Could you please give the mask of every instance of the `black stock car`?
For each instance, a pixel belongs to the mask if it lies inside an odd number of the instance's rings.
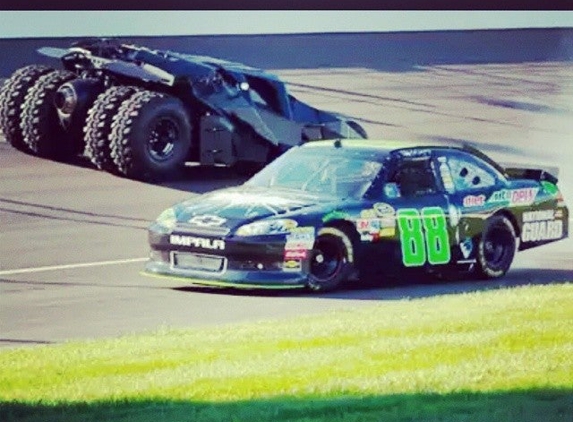
[[[305,287],[318,291],[332,290],[349,281],[376,279],[375,274],[385,275],[414,270],[444,273],[468,272],[485,279],[504,276],[517,252],[568,237],[568,209],[557,186],[556,170],[503,167],[476,149],[468,146],[424,146],[382,141],[338,140],[315,142],[291,149],[240,187],[218,190],[180,203],[166,210],[149,228],[150,259],[146,265],[146,273],[185,277],[189,283],[248,288],[288,288]]]
[[[59,70],[43,65],[30,65],[17,70],[0,89],[0,129],[9,143],[17,149],[47,158],[68,160],[82,153],[98,168],[131,178],[147,180],[175,176],[187,160],[207,165],[221,164],[238,167],[242,172],[262,166],[289,148],[306,141],[333,137],[352,138],[366,138],[366,132],[359,124],[342,116],[315,108],[297,99],[289,93],[285,83],[271,73],[245,65],[210,57],[156,50],[107,39],[95,39],[76,42],[68,49],[45,47],[38,50],[41,54],[61,60],[64,69]]]

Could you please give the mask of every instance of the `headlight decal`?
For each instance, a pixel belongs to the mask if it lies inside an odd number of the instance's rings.
[[[155,225],[156,224],[167,230],[171,230],[175,227],[177,219],[176,218],[176,212],[174,206],[163,211],[155,221]]]
[[[285,234],[289,233],[299,225],[295,220],[287,219],[279,219],[277,220],[271,220],[259,221],[244,225],[237,230],[236,235],[241,237],[265,235]]]

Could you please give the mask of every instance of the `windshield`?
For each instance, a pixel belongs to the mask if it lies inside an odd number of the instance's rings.
[[[284,188],[332,195],[345,198],[361,198],[372,184],[380,172],[383,165],[370,155],[348,154],[349,150],[343,151],[339,150],[306,148],[294,148],[281,156],[266,167],[248,181],[245,185]]]

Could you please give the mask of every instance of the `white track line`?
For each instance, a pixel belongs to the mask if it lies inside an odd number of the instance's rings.
[[[122,264],[140,262],[146,261],[149,258],[135,258],[131,259],[127,259],[110,261],[103,261],[87,263],[68,264],[62,265],[49,266],[30,268],[26,268],[0,271],[0,276],[21,274],[30,273],[59,270],[80,268]]]

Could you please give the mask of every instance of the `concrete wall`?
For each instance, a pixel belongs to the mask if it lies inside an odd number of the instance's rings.
[[[573,28],[549,29],[523,29],[501,30],[411,32],[391,33],[353,33],[240,35],[143,37],[122,38],[122,40],[155,48],[212,56],[240,62],[265,69],[281,69],[329,67],[360,67],[386,71],[415,71],[416,66],[450,64],[512,63],[550,61],[573,61]],[[43,46],[66,47],[77,38],[31,38],[27,39],[0,39],[0,78],[8,77],[15,69],[28,64],[37,63],[51,64],[57,66],[57,62],[36,53],[36,49]]]

